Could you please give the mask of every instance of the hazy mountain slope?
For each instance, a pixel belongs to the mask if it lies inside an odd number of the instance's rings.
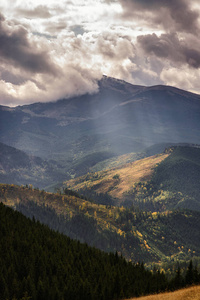
[[[102,160],[102,161],[97,163],[92,167],[90,169],[91,172],[96,172],[104,170],[112,169],[116,167],[122,166],[128,163],[133,162],[137,160],[141,159],[147,156],[146,151],[145,152],[129,153],[122,155],[113,157],[108,159]]]
[[[75,162],[73,162],[68,170],[68,174],[70,174],[74,177],[75,176],[80,176],[88,172],[93,169],[93,167],[102,162],[109,160],[115,154],[107,151],[103,151],[105,152],[96,152],[86,155],[82,158],[75,160]]]
[[[92,95],[86,95],[70,99],[66,99],[51,103],[39,103],[13,108],[1,107],[0,112],[1,128],[0,137],[2,141],[20,149],[39,156],[44,157],[69,158],[69,160],[78,158],[95,151],[103,151],[108,150],[112,152],[117,152],[109,144],[110,135],[101,132],[94,124],[94,119],[98,118],[118,104],[145,87],[134,86],[122,81],[104,77],[99,84],[100,88],[99,93]],[[114,146],[118,142],[114,140]],[[125,148],[123,153],[127,153]]]
[[[193,258],[199,259],[200,255],[199,251],[200,247],[199,233],[200,229],[200,212],[184,211],[170,211],[162,213],[141,212],[134,208],[127,209],[109,206],[98,205],[79,198],[74,195],[61,195],[42,192],[28,188],[22,188],[12,185],[0,185],[0,198],[2,202],[19,210],[29,217],[34,217],[42,222],[47,224],[52,228],[60,231],[71,237],[99,248],[105,251],[121,252],[128,259],[135,261],[143,261],[150,265],[155,262],[162,264],[172,262],[176,260],[184,261]]]
[[[51,161],[52,162],[45,161],[38,157],[28,155],[24,152],[15,148],[6,145],[0,142],[0,183],[10,183],[17,184],[21,185],[30,184],[34,185],[35,187],[44,188],[48,185],[58,182],[66,178],[66,176],[62,169],[62,167],[55,162]]]
[[[145,87],[132,85],[120,80],[104,77],[99,83],[99,92],[94,95],[85,95],[78,97],[69,99],[65,99],[52,103],[38,103],[14,108],[0,107],[0,141],[37,156],[56,159],[69,169],[81,159],[96,152],[107,152],[116,155],[140,151],[149,146],[158,143],[200,143],[200,138],[199,134],[200,126],[200,96],[174,88],[165,86]]]

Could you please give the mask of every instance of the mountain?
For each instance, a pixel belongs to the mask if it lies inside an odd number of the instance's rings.
[[[6,183],[22,185],[31,184],[39,188],[44,188],[50,184],[54,184],[63,180],[66,179],[66,175],[62,169],[62,166],[57,164],[54,160],[50,162],[42,159],[41,158],[26,154],[26,153],[13,147],[0,143],[0,183]]]
[[[177,261],[183,263],[192,259],[198,264],[200,264],[200,242],[199,238],[200,224],[200,212],[196,211],[179,210],[159,212],[141,211],[136,207],[126,208],[107,205],[99,205],[85,199],[81,199],[77,194],[67,190],[65,194],[58,194],[48,193],[31,188],[23,187],[12,185],[0,184],[0,200],[6,205],[20,211],[28,217],[32,219],[33,217],[53,229],[59,231],[72,238],[96,247],[107,252],[115,252],[122,253],[125,258],[134,262],[142,261],[152,269],[155,263],[167,270],[169,269],[169,264],[175,265]]]
[[[196,210],[200,211],[200,202],[199,198],[200,190],[199,184],[200,178],[200,146],[195,145],[177,146],[168,147],[163,153],[141,159],[105,170],[97,172],[92,172],[80,177],[66,181],[64,185],[73,190],[93,199],[98,203],[129,206],[134,205],[138,206],[141,210],[148,210],[155,212],[181,208]]]
[[[151,87],[135,86],[122,81],[104,76],[99,83],[99,92],[93,95],[87,94],[79,97],[64,99],[50,103],[37,103],[13,108],[0,106],[0,141],[32,155],[55,160],[63,166],[70,176],[77,176],[83,174],[100,161],[122,154],[141,152],[147,147],[160,143],[200,143],[199,131],[200,127],[200,96],[175,88],[167,86],[155,86]],[[91,160],[94,154],[95,159]],[[85,166],[86,159],[86,171]]]

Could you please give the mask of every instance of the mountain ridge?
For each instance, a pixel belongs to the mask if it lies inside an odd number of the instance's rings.
[[[176,143],[189,143],[200,144],[199,132],[200,128],[200,96],[173,87],[161,86],[146,87],[133,85],[120,80],[107,77],[103,77],[99,84],[99,92],[93,95],[88,94],[51,103],[38,103],[12,108],[0,107],[0,142],[25,152],[29,155],[40,157],[45,160],[54,160],[58,164],[62,166],[68,176],[76,177],[84,173],[84,165],[86,174],[96,163],[101,162],[103,157],[110,158],[129,153],[142,153],[146,148],[159,143],[167,143],[172,145]],[[93,162],[91,166],[89,161],[90,157]]]

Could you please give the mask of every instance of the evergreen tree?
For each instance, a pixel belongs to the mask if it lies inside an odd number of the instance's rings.
[[[185,280],[186,285],[190,285],[194,283],[194,274],[193,263],[191,259],[186,273]]]
[[[173,281],[173,288],[178,289],[182,287],[183,285],[183,277],[181,275],[181,270],[179,265],[178,264],[178,269],[177,269],[175,277]]]

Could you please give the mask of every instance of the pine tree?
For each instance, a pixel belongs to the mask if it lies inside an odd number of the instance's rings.
[[[182,287],[183,285],[183,277],[181,275],[181,270],[179,265],[178,264],[178,269],[177,269],[175,277],[173,281],[174,288],[177,289]]]
[[[186,285],[190,285],[194,283],[194,273],[192,260],[191,259],[186,273],[185,280]]]

